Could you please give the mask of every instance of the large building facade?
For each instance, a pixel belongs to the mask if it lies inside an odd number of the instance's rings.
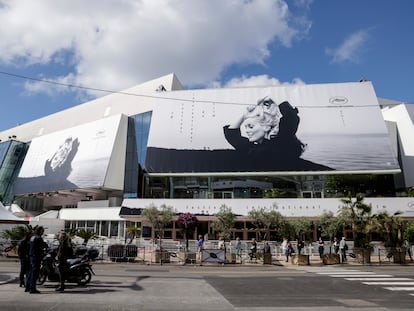
[[[229,206],[240,218],[246,217],[250,209],[261,208],[276,209],[288,217],[308,217],[314,220],[325,211],[337,211],[341,197],[362,192],[375,208],[403,212],[403,217],[410,218],[414,203],[409,197],[409,189],[414,186],[414,145],[410,139],[414,131],[413,120],[414,110],[412,105],[377,99],[371,82],[219,89],[185,90],[173,73],[127,90],[109,95],[7,130],[0,133],[0,194],[5,205],[17,204],[28,213],[35,215],[51,210],[58,210],[69,226],[88,225],[110,236],[120,236],[119,224],[114,227],[114,223],[123,220],[133,223],[141,223],[140,210],[153,204],[159,206],[163,204],[173,207],[177,212],[192,212],[206,222],[203,231],[207,231],[221,205]],[[101,211],[107,208],[119,208],[119,215],[104,219]],[[248,218],[238,227],[244,238],[248,238]],[[171,238],[177,238],[177,230],[172,225]],[[88,207],[96,209],[87,212],[87,221],[82,214]]]

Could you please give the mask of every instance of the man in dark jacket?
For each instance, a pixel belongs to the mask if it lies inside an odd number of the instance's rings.
[[[30,270],[28,279],[26,283],[26,292],[30,292],[32,294],[40,294],[36,287],[36,282],[39,276],[40,269],[41,263],[44,253],[45,243],[43,240],[42,236],[44,233],[44,227],[40,226],[36,228],[35,232],[31,238],[30,237],[29,250]]]

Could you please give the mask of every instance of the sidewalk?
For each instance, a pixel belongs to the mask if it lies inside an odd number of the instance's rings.
[[[374,255],[371,256],[371,263],[363,264],[356,262],[355,259],[348,257],[348,261],[346,263],[330,265],[324,265],[318,254],[312,254],[310,257],[310,266],[339,266],[343,265],[345,266],[349,265],[364,266],[414,266],[414,263],[408,259],[405,264],[401,264],[395,263],[391,260],[385,260],[380,262],[378,257]],[[279,266],[294,267],[299,265],[292,264],[291,257],[287,263],[283,254],[272,255],[272,265],[264,265],[262,260],[255,260],[251,261],[246,258],[241,264],[240,262],[223,264],[223,266],[232,267],[238,266],[239,267],[264,266],[268,267],[275,266]],[[18,271],[20,267],[18,259],[14,258],[0,257],[0,262],[5,262],[16,263],[16,273],[0,272],[0,285],[10,283],[16,281],[18,277]],[[165,266],[185,266],[190,267],[195,266],[199,266],[200,262],[184,264],[182,261],[174,260],[162,264]],[[148,266],[156,266],[161,264],[149,261],[147,262],[142,261],[130,262],[125,262],[125,264]],[[107,264],[109,265],[114,264],[120,264],[109,261],[96,261],[92,264],[96,265]],[[203,266],[215,265],[213,264],[203,263]]]

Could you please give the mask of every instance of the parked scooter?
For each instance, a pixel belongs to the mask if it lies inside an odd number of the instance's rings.
[[[66,281],[70,283],[76,283],[79,285],[84,285],[88,284],[91,280],[93,274],[95,275],[87,253],[84,256],[72,258],[67,260],[68,266],[68,271]],[[59,282],[59,271],[57,266],[55,260],[57,253],[57,249],[50,249],[44,257],[41,266],[38,281],[37,279],[37,284],[41,285],[45,283],[46,280],[54,282]]]

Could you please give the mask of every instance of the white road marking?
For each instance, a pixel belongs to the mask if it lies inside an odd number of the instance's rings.
[[[362,282],[363,284],[370,285],[385,285],[402,286],[414,286],[414,281],[406,282],[400,282],[396,281],[398,282]]]
[[[330,271],[332,272],[320,272],[317,274],[326,275],[346,275],[350,274],[355,275],[355,274],[362,275],[370,275],[375,274],[374,272],[370,272],[352,271],[342,271],[336,272]]]
[[[414,280],[409,278],[392,278],[391,276],[387,277],[378,277],[378,275],[376,275],[372,277],[359,277],[345,278],[346,280],[353,281],[405,281]]]
[[[349,274],[345,274],[347,275],[342,274],[338,275],[329,275],[332,277],[342,277],[346,278],[351,277],[364,277],[369,278],[370,276],[375,277],[380,277],[385,278],[392,277],[392,275],[388,275],[384,274],[380,275],[370,274],[356,274],[356,273],[351,275]]]
[[[414,291],[414,287],[384,287],[384,289],[385,289],[393,291]]]

